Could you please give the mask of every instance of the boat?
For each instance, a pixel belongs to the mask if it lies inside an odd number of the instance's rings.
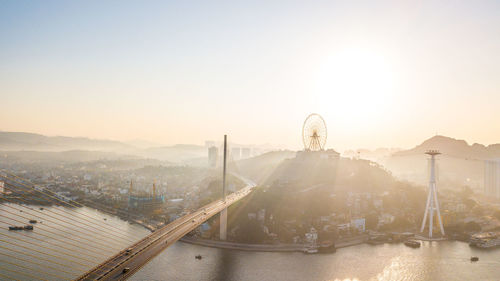
[[[26,225],[22,228],[25,230],[32,230],[35,228],[31,225]]]
[[[310,247],[306,248],[302,251],[306,254],[313,254],[318,253],[318,248],[314,247]]]
[[[494,238],[496,239],[492,239],[481,242],[477,244],[476,243],[476,247],[484,249],[488,249],[493,248],[500,246],[500,238]]]
[[[196,255],[195,258],[201,260],[202,258],[202,256],[200,255]]]
[[[404,242],[405,245],[409,247],[415,248],[419,248],[421,246],[420,242],[413,240],[408,240]]]
[[[33,224],[37,223],[37,220],[29,220],[29,223]]]
[[[9,230],[22,230],[25,229],[21,226],[9,226]]]
[[[480,259],[476,256],[474,256],[470,258],[471,262],[475,262],[479,260]]]
[[[488,249],[498,247],[500,246],[500,233],[496,232],[488,232],[484,233],[481,233],[473,235],[470,239],[469,244],[470,246],[484,249]]]
[[[334,243],[329,241],[328,242],[322,243],[318,250],[319,250],[320,253],[331,253],[336,252],[336,248]]]

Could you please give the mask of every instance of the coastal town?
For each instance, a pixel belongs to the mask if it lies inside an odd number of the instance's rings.
[[[331,150],[314,156],[298,152],[296,156],[282,160],[285,168],[269,177],[267,181],[260,184],[251,195],[229,208],[228,235],[226,241],[219,241],[219,217],[214,216],[184,237],[181,241],[205,246],[258,251],[297,251],[306,253],[333,252],[338,248],[364,243],[373,244],[434,240],[419,230],[424,212],[425,187],[394,179],[382,166],[369,160],[340,157],[338,153]],[[8,169],[18,176],[18,180],[37,189],[49,191],[63,201],[71,200],[141,225],[153,231],[178,219],[221,197],[221,183],[219,166],[199,167],[164,165],[155,162],[127,160],[117,161],[98,160],[66,164],[56,163],[46,164],[9,161]],[[492,248],[500,246],[500,205],[468,186],[462,186],[439,194],[442,222],[446,234],[436,240],[460,240],[479,248]],[[0,196],[10,202],[43,206],[51,202],[42,196],[22,196],[30,190],[8,179],[12,176],[2,172],[3,182]],[[316,175],[316,181],[303,182],[305,177],[289,170],[312,161],[321,162],[319,169],[337,170],[337,176],[332,180],[327,173]],[[245,185],[235,177],[228,177],[228,194],[238,190]],[[440,228],[435,220],[435,233]]]

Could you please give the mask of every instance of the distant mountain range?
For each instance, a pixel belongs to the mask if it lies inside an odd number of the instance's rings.
[[[74,160],[88,161],[92,159],[105,159],[140,158],[155,159],[175,164],[198,166],[205,166],[207,162],[207,151],[206,146],[181,144],[168,146],[145,147],[150,143],[142,141],[132,141],[138,145],[117,141],[86,138],[82,137],[46,136],[39,134],[20,132],[0,132],[0,150],[16,159],[38,161],[42,159],[57,159],[64,158]],[[396,149],[354,150],[345,152],[344,156],[368,159],[384,166],[397,177],[420,183],[425,183],[427,176],[427,157],[424,153],[428,150],[439,150],[442,154],[439,159],[442,180],[449,180],[455,184],[468,184],[478,186],[482,185],[483,167],[483,159],[489,159],[500,158],[500,144],[484,145],[475,143],[470,145],[465,141],[443,136],[433,136],[411,149],[405,150]],[[249,175],[262,181],[273,173],[274,169],[279,166],[284,159],[293,158],[296,153],[291,151],[277,151],[239,162],[243,171]],[[16,151],[24,153],[11,153]]]
[[[426,140],[412,149],[404,150],[396,152],[386,159],[384,166],[392,172],[397,177],[422,184],[426,184],[428,180],[428,167],[427,160],[429,157],[424,153],[429,150],[439,150],[442,154],[438,156],[438,176],[442,186],[446,186],[451,188],[455,188],[467,185],[479,191],[483,189],[484,169],[484,160],[500,158],[500,144],[484,145],[475,143],[470,145],[464,140],[459,140],[444,136],[437,135]]]
[[[84,150],[111,151],[121,151],[134,148],[133,146],[117,141],[92,139],[81,137],[71,137],[57,136],[51,137],[38,134],[21,132],[0,132],[0,150],[6,151],[21,150],[50,151]]]
[[[482,144],[475,143],[470,145],[464,140],[459,140],[444,136],[437,135],[424,141],[424,142],[412,149],[399,151],[393,154],[393,156],[399,156],[421,154],[428,150],[439,150],[443,155],[454,157],[476,159],[480,160],[496,158],[500,158],[500,144],[493,144],[486,146]]]
[[[189,165],[194,166],[207,166],[208,151],[206,147],[201,145],[179,144],[168,146],[163,146],[156,143],[139,140],[135,140],[127,142],[86,138],[82,137],[47,136],[39,134],[22,132],[8,132],[0,131],[0,152],[9,153],[9,155],[16,155],[17,159],[37,161],[44,159],[58,159],[70,154],[61,152],[67,152],[72,151],[70,159],[74,160],[81,156],[82,161],[90,159],[109,159],[137,157],[144,158],[155,159],[175,164]],[[254,147],[266,151],[269,145],[251,145]],[[251,147],[247,145],[231,144],[238,147]],[[31,159],[29,152],[33,152]],[[12,153],[14,152],[27,152],[25,153]]]
[[[13,155],[12,152],[26,152],[21,154],[17,153],[16,156],[23,155],[18,159],[24,159],[28,160],[31,151],[33,160],[40,160],[41,158],[56,159],[65,155],[72,155],[68,159],[76,160],[80,158],[84,161],[97,158],[108,158],[113,159],[126,155],[128,159],[132,156],[186,164],[187,163],[206,163],[206,159],[202,161],[198,159],[207,157],[207,152],[205,146],[179,144],[179,145],[142,148],[147,142],[139,141],[134,141],[137,146],[118,141],[94,139],[86,138],[82,137],[46,136],[38,134],[21,132],[0,132],[0,150]]]

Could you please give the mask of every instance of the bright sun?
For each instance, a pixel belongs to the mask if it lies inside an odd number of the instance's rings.
[[[334,111],[336,116],[348,117],[351,125],[369,124],[387,117],[387,111],[392,105],[392,101],[395,94],[395,74],[391,64],[387,57],[370,50],[362,49],[347,49],[337,53],[325,61],[320,71],[317,91],[319,99],[323,101],[329,107],[328,111]]]

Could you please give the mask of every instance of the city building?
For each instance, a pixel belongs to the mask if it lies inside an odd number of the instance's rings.
[[[139,194],[133,194],[133,186],[132,181],[129,188],[128,208],[133,209],[156,213],[158,212],[165,201],[164,194],[156,194],[156,185],[157,184],[153,183],[152,194],[145,195]]]
[[[218,149],[216,146],[212,146],[208,148],[208,164],[209,168],[214,168],[217,166],[218,154]]]
[[[251,149],[249,148],[242,148],[241,151],[241,159],[245,159],[250,158],[251,154]]]
[[[359,232],[365,232],[365,218],[354,218],[356,219],[351,219],[350,225],[352,228],[356,228]]]
[[[239,147],[233,147],[231,150],[231,156],[234,161],[242,159],[241,158],[241,148]]]
[[[485,160],[484,163],[484,191],[485,195],[497,198],[498,200],[500,197],[500,160]]]

